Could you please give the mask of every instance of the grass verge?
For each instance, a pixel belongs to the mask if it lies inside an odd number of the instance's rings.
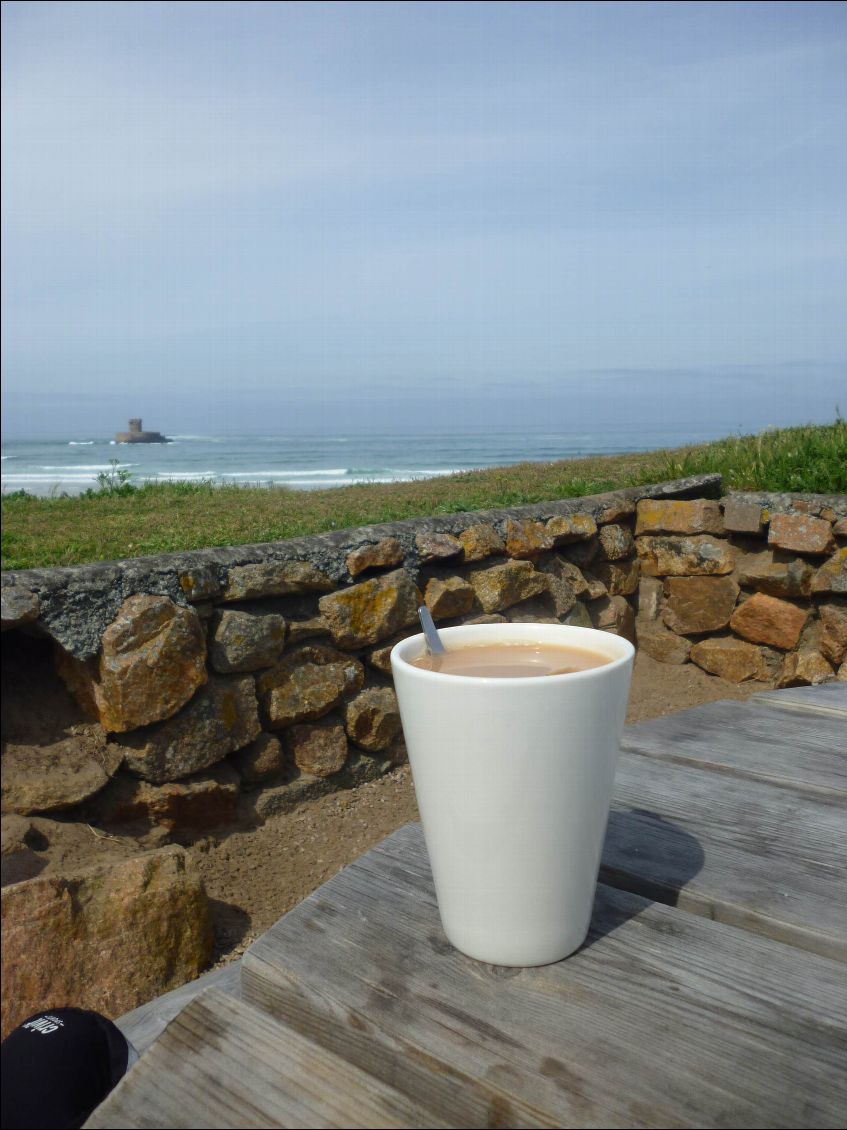
[[[72,564],[216,546],[263,542],[398,519],[516,505],[577,496],[708,472],[722,473],[725,489],[847,493],[847,422],[839,417],[833,424],[767,431],[758,435],[733,437],[700,446],[627,455],[517,465],[462,473],[412,483],[368,484],[315,491],[293,491],[279,488],[219,487],[204,482],[138,485],[123,483],[78,497],[39,498],[18,493],[2,498],[2,568],[13,569]]]

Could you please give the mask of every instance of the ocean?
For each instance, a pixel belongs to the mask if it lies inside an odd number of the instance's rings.
[[[721,436],[722,432],[634,429],[603,432],[480,431],[455,434],[402,433],[298,435],[173,435],[169,444],[118,444],[108,438],[80,435],[59,439],[4,440],[2,444],[2,492],[22,491],[43,496],[80,493],[97,485],[97,474],[111,472],[113,459],[131,475],[131,482],[178,480],[271,486],[302,490],[336,487],[365,482],[385,483],[427,478],[464,470],[513,464],[525,461],[546,462],[589,455],[611,455],[706,441]]]

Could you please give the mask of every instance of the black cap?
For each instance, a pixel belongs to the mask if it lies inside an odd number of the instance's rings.
[[[1,1130],[69,1130],[80,1126],[126,1073],[129,1056],[129,1043],[113,1022],[96,1012],[73,1008],[58,1008],[35,1014],[12,1031],[0,1046],[3,1080]]]

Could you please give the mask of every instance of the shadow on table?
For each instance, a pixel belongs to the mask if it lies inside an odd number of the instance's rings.
[[[680,892],[701,870],[705,859],[703,848],[699,840],[659,814],[643,809],[620,810],[614,809],[610,812],[598,883],[670,906],[677,906]],[[611,898],[598,886],[591,926],[586,946],[608,934],[645,908],[643,901]]]

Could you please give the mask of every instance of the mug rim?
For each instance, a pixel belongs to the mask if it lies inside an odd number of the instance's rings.
[[[598,629],[564,624],[462,624],[438,630],[447,643],[451,637],[469,632],[483,636],[496,633],[517,638],[535,635],[538,640],[544,635],[553,636],[563,632],[585,640],[584,646],[590,646],[599,637],[597,643],[613,641],[622,649],[622,654],[609,657],[609,652],[601,647],[594,646],[610,659],[608,663],[574,672],[513,677],[459,675],[462,680],[475,685],[520,686],[555,685],[565,680],[569,686],[575,681],[603,677],[632,661],[635,655],[635,647],[628,639]],[[391,671],[399,670],[416,678],[438,682],[447,679],[453,683],[457,675],[427,670],[414,666],[404,653],[416,647],[413,658],[417,658],[425,648],[425,636],[421,632],[396,643],[390,653]]]

